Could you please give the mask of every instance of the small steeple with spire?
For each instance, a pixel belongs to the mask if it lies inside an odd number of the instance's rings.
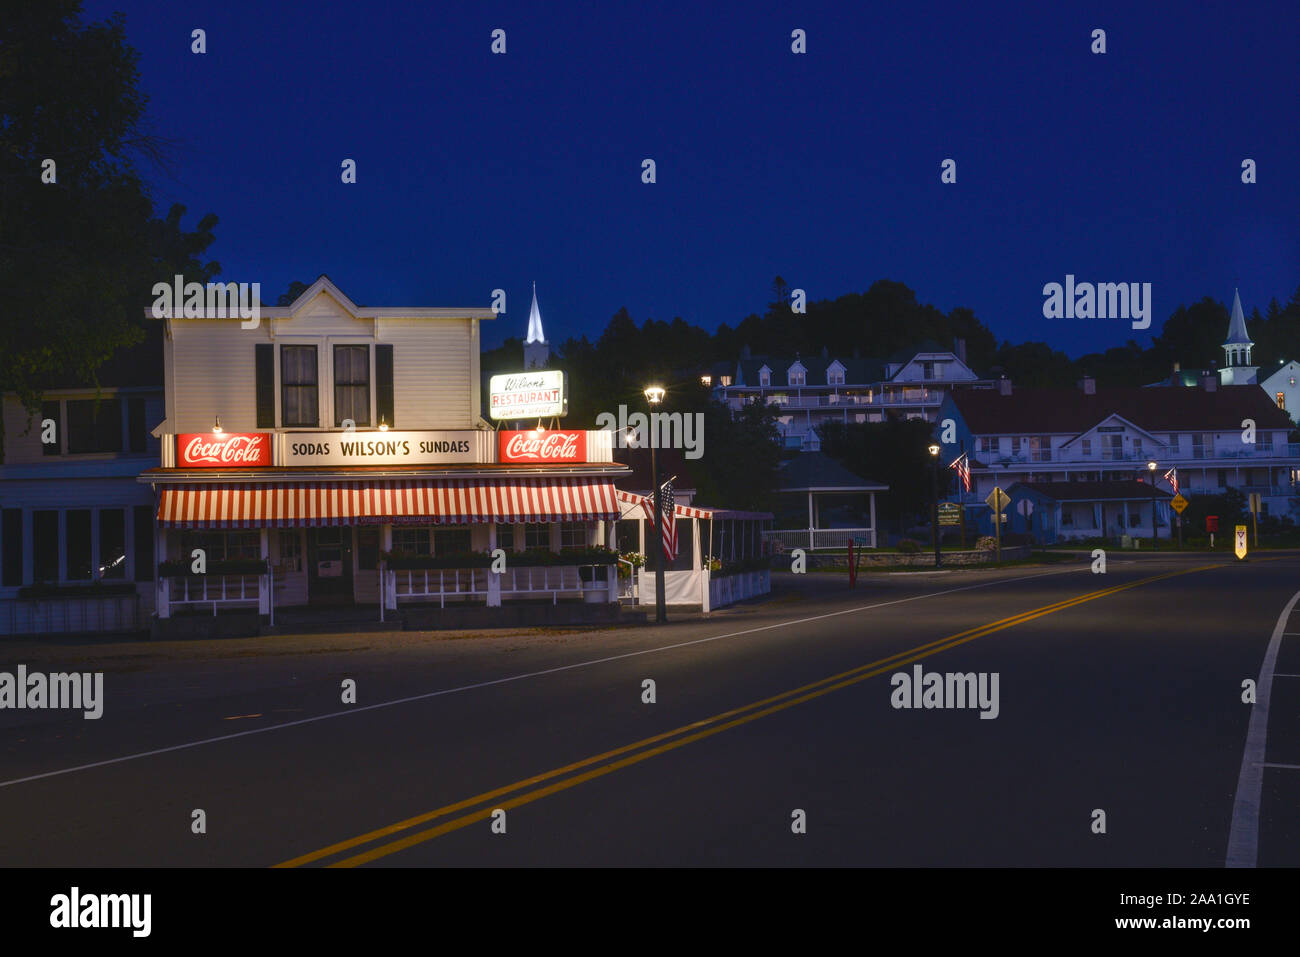
[[[1225,367],[1219,370],[1222,384],[1251,384],[1257,381],[1256,374],[1259,368],[1251,364],[1253,344],[1248,333],[1238,290],[1234,287],[1234,297],[1231,310],[1230,324],[1227,337],[1222,346],[1225,353]]]
[[[535,281],[533,287],[533,293],[524,348],[525,356],[525,369],[542,368],[548,364],[549,358],[549,346],[545,339],[536,293]]]

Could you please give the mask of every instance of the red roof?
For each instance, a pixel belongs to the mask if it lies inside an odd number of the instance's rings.
[[[1278,408],[1258,385],[1220,385],[1213,392],[1191,387],[1132,387],[1098,388],[1095,394],[1085,394],[1079,389],[1014,388],[1011,395],[1003,396],[996,390],[955,390],[950,394],[970,430],[977,435],[1010,434],[1077,434],[1088,430],[1111,415],[1119,415],[1140,428],[1153,432],[1209,430],[1240,430],[1243,418],[1254,418],[1257,429],[1288,429],[1295,427],[1287,414]]]

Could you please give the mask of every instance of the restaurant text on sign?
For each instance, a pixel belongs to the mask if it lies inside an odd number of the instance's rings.
[[[254,467],[272,466],[270,437],[268,433],[177,434],[177,462],[180,467],[197,468],[209,468],[225,466]]]
[[[587,461],[587,437],[585,431],[546,431],[524,430],[518,431],[504,430],[497,433],[499,437],[499,461],[503,463],[528,462],[580,463]]]
[[[567,414],[567,405],[564,373],[558,369],[525,373],[497,375],[491,377],[489,384],[489,416],[498,420],[508,419],[561,416]]]

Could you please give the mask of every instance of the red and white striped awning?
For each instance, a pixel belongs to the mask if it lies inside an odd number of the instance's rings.
[[[620,515],[611,481],[597,477],[523,477],[494,479],[349,481],[306,483],[200,484],[162,488],[157,517],[161,528],[243,528],[381,524],[458,524],[616,520]]]
[[[769,520],[773,518],[772,513],[731,510],[690,506],[674,504],[674,515],[678,518],[757,520]],[[618,489],[616,495],[619,502],[635,506],[642,506],[647,517],[651,515],[654,506],[646,506],[643,496]]]

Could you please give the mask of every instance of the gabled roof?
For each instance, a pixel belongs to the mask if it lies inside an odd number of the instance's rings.
[[[1036,483],[1016,482],[1007,489],[1009,494],[1017,489],[1025,489],[1057,502],[1082,502],[1123,500],[1150,501],[1152,497],[1152,486],[1142,482],[1128,480],[1100,482],[1052,482]],[[1162,490],[1157,486],[1155,496],[1157,500],[1168,500],[1172,498],[1172,492]]]
[[[358,319],[385,318],[465,318],[488,319],[497,318],[491,307],[366,307],[356,304],[325,275],[323,274],[287,307],[259,305],[260,317],[270,319],[290,319],[300,313],[314,300],[323,293],[335,300],[348,315]],[[146,307],[144,313],[147,318],[154,318],[151,307]]]
[[[1078,389],[1015,388],[1010,396],[993,389],[954,390],[948,395],[974,435],[1019,434],[1075,434],[1086,431],[1109,416],[1118,414],[1148,432],[1203,430],[1240,430],[1243,418],[1253,418],[1260,429],[1291,429],[1290,416],[1278,409],[1258,385],[1220,385],[1212,392],[1199,388],[1149,388],[1137,387],[1099,388],[1091,396]]]
[[[738,380],[734,385],[756,386],[760,384],[759,370],[766,365],[771,371],[770,388],[789,386],[787,370],[797,361],[806,369],[806,386],[828,386],[827,369],[837,361],[844,369],[845,385],[868,385],[880,382],[884,377],[883,363],[872,359],[847,359],[834,357],[800,357],[757,357],[740,360],[738,364]]]
[[[833,491],[837,492],[888,491],[888,486],[865,479],[855,474],[823,452],[802,452],[782,465],[777,478],[779,492]]]

